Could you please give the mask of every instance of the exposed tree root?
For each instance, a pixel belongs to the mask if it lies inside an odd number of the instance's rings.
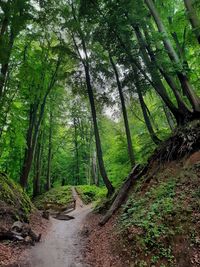
[[[155,161],[157,161],[161,163],[168,161],[179,159],[180,159],[200,149],[200,123],[199,121],[195,121],[183,127],[179,128],[177,128],[173,135],[161,144],[150,159],[150,162]]]

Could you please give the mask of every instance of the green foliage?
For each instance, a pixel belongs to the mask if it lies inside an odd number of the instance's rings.
[[[98,187],[94,185],[79,185],[81,186],[76,186],[76,189],[81,198],[85,204],[89,204],[89,203],[97,201],[101,199],[105,198],[106,194],[106,188],[104,187]]]
[[[72,195],[72,191],[70,186],[58,186],[60,187],[53,188],[39,196],[34,199],[34,203],[37,208],[40,209],[44,209],[46,204],[51,203],[56,205],[57,204],[61,206],[66,206],[73,200]]]

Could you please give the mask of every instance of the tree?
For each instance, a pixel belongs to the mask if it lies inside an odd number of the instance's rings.
[[[196,36],[197,40],[199,43],[200,45],[200,20],[197,15],[195,9],[194,4],[195,6],[195,1],[191,0],[184,0],[184,2],[186,9],[188,17],[192,26],[193,31]]]

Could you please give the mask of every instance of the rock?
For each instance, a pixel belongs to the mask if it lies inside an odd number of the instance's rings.
[[[48,211],[43,211],[42,213],[42,217],[45,219],[49,220],[50,214],[50,212]]]
[[[18,221],[14,222],[11,228],[11,230],[13,230],[17,232],[21,232],[23,227],[23,223],[21,221]]]

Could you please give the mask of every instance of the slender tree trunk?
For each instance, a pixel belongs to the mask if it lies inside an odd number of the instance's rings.
[[[34,156],[36,144],[37,144],[38,135],[40,130],[41,123],[44,115],[47,98],[54,85],[56,81],[56,77],[61,61],[59,57],[56,65],[55,70],[51,78],[51,80],[46,92],[41,103],[38,118],[37,120],[37,113],[39,104],[37,103],[33,105],[37,104],[37,108],[36,109],[35,107],[33,119],[34,117],[33,123],[31,123],[31,128],[29,124],[29,128],[27,132],[27,145],[25,151],[25,156],[20,178],[20,183],[23,188],[25,188],[27,184],[28,179],[30,170],[31,170],[32,161]],[[30,122],[32,122],[31,118],[32,114],[30,116]]]
[[[94,151],[92,159],[92,174],[94,182],[95,185],[98,186],[99,186],[99,180],[98,169],[98,165],[96,155],[96,151]]]
[[[7,53],[6,58],[3,63],[0,62],[1,63],[0,80],[0,101],[2,97],[4,92],[4,86],[6,81],[9,68],[9,63],[12,49],[14,42],[14,36],[12,32],[11,33],[9,38],[8,51],[5,53]]]
[[[160,144],[161,140],[159,139],[155,133],[150,120],[148,115],[145,103],[143,97],[141,90],[139,87],[139,84],[136,84],[136,88],[139,99],[139,100],[141,107],[142,111],[146,126],[149,132],[150,136],[152,140],[156,145]]]
[[[192,116],[192,115],[191,111],[190,111],[182,100],[180,94],[174,81],[172,77],[165,72],[161,67],[157,66],[157,62],[153,53],[149,45],[147,45],[146,41],[143,37],[138,26],[135,26],[134,29],[140,46],[144,61],[146,64],[150,73],[151,73],[153,79],[159,81],[160,87],[162,86],[165,91],[166,92],[159,75],[158,70],[162,74],[168,84],[172,90],[175,96],[178,106],[177,114],[178,112],[180,113],[178,117],[177,123],[182,125],[185,121],[189,120]]]
[[[108,178],[104,164],[102,152],[101,143],[98,127],[97,121],[95,104],[94,99],[93,90],[91,84],[89,69],[90,68],[86,65],[84,65],[86,79],[86,83],[87,87],[88,95],[90,103],[92,116],[93,120],[94,132],[95,137],[97,154],[99,165],[101,175],[106,186],[108,191],[108,196],[110,196],[113,194],[114,190],[114,188]]]
[[[174,130],[175,126],[175,124],[173,120],[172,113],[171,115],[170,111],[165,104],[163,104],[163,108],[167,121],[169,126],[172,131]]]
[[[166,72],[161,66],[158,66],[156,58],[151,48],[150,44],[150,40],[148,31],[145,26],[144,29],[144,31],[146,40],[143,42],[145,42],[145,46],[152,63],[153,64],[158,68],[161,74],[173,92],[176,99],[178,105],[178,109],[181,114],[182,114],[182,119],[178,122],[181,124],[191,120],[193,117],[192,111],[188,108],[182,99],[178,89],[177,86],[176,82],[175,82],[173,77]],[[143,38],[142,36],[141,34],[141,38]]]
[[[52,134],[53,120],[53,116],[51,111],[50,110],[49,126],[49,132],[48,153],[47,171],[46,182],[46,190],[49,191],[51,187],[51,169],[52,153]]]
[[[27,184],[27,181],[28,177],[31,167],[32,162],[34,155],[35,146],[33,142],[33,136],[37,113],[38,105],[35,101],[35,103],[30,105],[29,118],[29,125],[27,130],[26,139],[26,145],[23,163],[20,179],[20,183],[23,188],[25,188]]]
[[[39,140],[39,141],[36,148],[35,159],[35,171],[33,183],[33,197],[35,197],[40,194],[40,184],[41,168],[41,145],[42,139],[42,135],[41,133]]]
[[[194,6],[193,8],[194,0],[184,0],[184,2],[188,15],[193,30],[200,45],[200,20],[197,15]]]
[[[80,177],[79,162],[79,157],[78,142],[77,124],[76,118],[73,119],[74,127],[74,139],[75,151],[75,155],[76,169],[75,167],[76,171],[76,176],[75,174],[76,181],[75,181],[77,186],[78,185],[80,184]]]
[[[114,191],[114,188],[107,175],[107,174],[104,163],[102,151],[101,141],[99,133],[98,125],[97,120],[95,103],[94,99],[93,88],[92,88],[90,75],[89,62],[86,45],[84,35],[79,24],[78,18],[76,15],[76,11],[73,4],[73,0],[71,3],[72,12],[74,19],[77,23],[78,27],[77,28],[77,32],[78,36],[81,41],[81,43],[82,49],[85,55],[85,58],[82,57],[81,53],[74,37],[74,33],[72,33],[72,36],[75,47],[82,63],[84,68],[85,74],[86,83],[89,101],[90,103],[92,117],[94,130],[95,139],[97,155],[99,166],[100,172],[105,185],[108,191],[108,196],[112,195]]]
[[[172,62],[176,64],[180,65],[180,60],[172,45],[167,33],[167,32],[161,19],[152,0],[145,0],[146,4],[150,11],[157,25],[157,27],[160,33],[162,33],[163,37],[163,43],[166,50]],[[177,72],[177,76],[179,80],[183,90],[185,93],[193,108],[195,112],[200,113],[200,99],[196,94],[193,89],[185,73],[181,71],[175,71]]]
[[[131,165],[134,166],[135,162],[134,154],[133,151],[131,135],[129,125],[127,113],[124,97],[122,88],[121,83],[119,79],[119,76],[117,68],[111,55],[109,54],[110,61],[114,71],[116,80],[119,93],[121,105],[124,122],[124,123],[126,134],[128,148],[128,152]]]

